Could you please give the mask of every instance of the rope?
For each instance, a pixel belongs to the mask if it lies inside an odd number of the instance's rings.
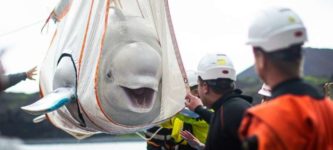
[[[159,129],[154,132],[150,138],[146,138],[145,136],[138,132],[136,132],[136,134],[146,141],[152,140],[157,133],[161,130],[162,130],[163,127],[160,127]]]
[[[44,20],[38,20],[38,21],[31,23],[27,25],[25,25],[16,29],[6,32],[0,34],[0,38],[14,33],[18,32],[22,30],[24,30],[28,28],[37,24],[38,24]]]

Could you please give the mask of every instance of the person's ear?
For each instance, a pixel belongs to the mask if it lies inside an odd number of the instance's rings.
[[[209,88],[207,83],[205,82],[204,81],[202,85],[203,91],[204,94],[208,94],[209,92]]]

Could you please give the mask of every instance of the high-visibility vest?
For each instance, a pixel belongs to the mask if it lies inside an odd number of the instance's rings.
[[[192,118],[179,114],[177,114],[174,118],[172,132],[172,137],[175,141],[175,142],[183,144],[187,144],[187,142],[181,137],[180,132],[183,130],[190,130],[190,131],[200,142],[205,143],[206,141],[207,136],[209,127],[208,123],[202,119],[198,119]]]
[[[200,142],[205,143],[207,137],[209,126],[207,122],[202,119],[197,119],[185,116],[181,114],[177,114],[176,116],[164,122],[159,126],[163,128],[163,129],[158,132],[153,138],[150,142],[151,142],[160,146],[164,146],[163,145],[159,145],[159,143],[170,143],[171,140],[172,142],[171,146],[172,145],[176,145],[181,144],[185,145],[188,143],[181,137],[180,132],[184,130],[190,130],[190,131]],[[156,127],[152,128],[156,130],[149,130],[145,133],[147,137],[151,137],[155,131],[159,128],[157,125]]]

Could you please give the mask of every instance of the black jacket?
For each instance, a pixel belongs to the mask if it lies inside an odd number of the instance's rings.
[[[252,98],[248,96],[242,95],[240,90],[237,89],[229,93],[225,94],[218,100],[213,104],[212,108],[214,109],[214,113],[211,117],[210,122],[210,126],[205,148],[207,150],[236,150],[241,149],[241,143],[238,134],[238,129],[246,109],[251,107]]]
[[[8,88],[20,82],[21,81],[26,79],[27,77],[26,73],[24,72],[21,73],[6,75],[1,74],[0,77],[0,91],[6,90]]]

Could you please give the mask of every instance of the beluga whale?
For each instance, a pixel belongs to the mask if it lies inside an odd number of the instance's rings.
[[[78,0],[61,0],[50,16],[56,23],[56,29],[48,51],[40,67],[40,93],[43,97],[32,104],[20,108],[33,115],[39,115],[33,122],[39,122],[47,119],[56,127],[61,129],[79,139],[85,138],[98,133],[119,134],[132,133],[145,129],[161,122],[173,116],[184,108],[184,99],[186,91],[186,75],[184,71],[172,25],[168,2],[164,0],[144,0],[140,1],[116,0],[83,1]]]

